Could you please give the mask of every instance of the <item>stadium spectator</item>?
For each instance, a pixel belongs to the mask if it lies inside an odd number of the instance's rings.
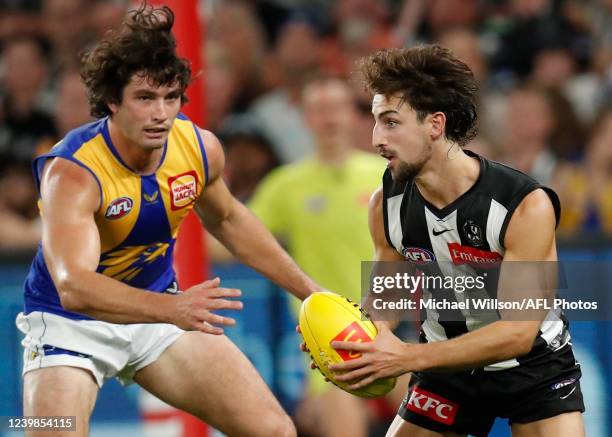
[[[612,111],[607,111],[602,114],[592,130],[592,136],[585,153],[584,162],[565,167],[555,179],[555,186],[558,191],[563,206],[559,227],[559,231],[566,236],[584,233],[603,232],[612,235]]]
[[[322,56],[323,68],[326,72],[348,78],[355,69],[355,61],[365,54],[377,49],[394,46],[396,36],[390,22],[390,5],[388,1],[368,0],[340,0],[331,7],[330,13],[334,19],[334,31],[330,38],[324,40]]]
[[[5,0],[0,3],[0,41],[16,35],[25,33],[30,34],[36,34],[39,30],[41,26],[42,18],[40,14],[42,0]]]
[[[222,128],[219,133],[226,152],[226,164],[224,176],[229,189],[236,198],[243,202],[247,202],[252,196],[259,183],[269,172],[280,164],[279,160],[270,143],[262,132],[256,117],[246,114],[241,115],[234,115],[226,119]]]
[[[217,5],[213,10],[207,21],[207,38],[225,49],[224,56],[228,57],[228,61],[235,75],[238,93],[233,100],[230,113],[246,111],[255,98],[266,90],[265,75],[268,54],[265,41],[264,31],[260,22],[255,14],[253,7],[249,2],[237,0],[228,0]]]
[[[319,50],[320,42],[316,31],[307,20],[302,17],[297,17],[287,22],[280,32],[274,51],[274,60],[278,69],[279,79],[279,86],[260,97],[251,106],[250,111],[260,119],[266,136],[270,139],[276,152],[283,163],[293,162],[311,153],[314,148],[314,141],[310,132],[304,123],[299,102],[303,85],[310,77],[318,72],[320,67],[320,59]]]
[[[497,73],[501,71],[504,75],[510,75],[512,79],[520,81],[526,78],[532,70],[535,56],[540,49],[553,42],[567,45],[571,43],[568,27],[552,0],[510,0],[510,14],[505,17],[506,21],[505,26],[500,26],[499,47],[493,60],[493,66]]]
[[[57,82],[57,93],[54,110],[54,117],[56,128],[60,138],[65,136],[69,131],[83,124],[93,121],[93,119],[89,113],[89,104],[86,87],[81,79],[79,72],[74,70],[67,70],[62,73]]]
[[[93,33],[93,37],[97,40],[103,38],[108,30],[119,26],[124,17],[127,12],[127,7],[129,3],[129,0],[90,0],[90,4],[87,9],[88,13],[87,23],[88,27]]]
[[[48,80],[47,67],[42,41],[34,37],[23,36],[13,36],[5,41],[2,51],[2,62],[4,66],[4,74],[1,79],[3,93],[0,96],[0,249],[34,249],[40,238],[40,226],[36,211],[36,203],[37,195],[31,171],[30,162],[35,156],[48,150],[56,139],[57,134],[52,118],[43,107],[43,89]]]
[[[52,68],[54,75],[62,69],[67,68],[79,68],[79,54],[92,40],[94,36],[89,25],[88,5],[86,0],[44,0],[42,14],[44,34],[51,43],[53,58]]]
[[[509,95],[502,138],[499,144],[502,162],[526,173],[542,184],[550,184],[560,167],[560,160],[555,156],[550,147],[550,143],[556,122],[551,104],[547,94],[544,90],[530,86],[525,86],[512,91]]]
[[[0,249],[5,250],[34,250],[41,238],[41,227],[36,208],[37,193],[32,180],[30,165],[19,162],[3,161],[3,165],[0,171]]]
[[[225,47],[215,41],[208,41],[203,47],[203,57],[206,61],[206,70],[205,79],[206,83],[205,92],[205,100],[207,107],[208,124],[212,130],[220,129],[224,119],[233,110],[235,102],[240,92],[240,86],[237,73],[231,61],[231,58]]]
[[[498,134],[500,127],[504,105],[506,98],[490,80],[487,62],[480,47],[480,41],[477,33],[467,28],[457,27],[442,31],[439,35],[437,43],[451,50],[456,57],[464,62],[470,67],[479,86],[477,101],[480,108],[488,109],[482,112],[479,118],[478,136],[471,141],[467,148],[487,158],[493,159],[497,158],[497,151],[492,142]]]
[[[1,82],[4,93],[0,97],[0,157],[13,161],[28,163],[36,155],[49,149],[56,137],[56,131],[51,117],[44,108],[43,89],[48,80],[48,66],[44,54],[43,43],[36,38],[25,36],[17,36],[5,41],[2,52],[2,59],[5,69]]]

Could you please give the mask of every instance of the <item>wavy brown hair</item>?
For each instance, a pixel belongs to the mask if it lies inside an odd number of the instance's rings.
[[[361,70],[365,79],[366,88],[374,94],[381,94],[387,97],[399,94],[404,102],[414,109],[419,121],[423,121],[426,115],[442,111],[446,117],[445,135],[450,140],[463,146],[476,136],[476,124],[477,116],[476,105],[477,83],[472,72],[466,64],[454,57],[448,49],[435,45],[424,45],[406,49],[388,49],[377,52],[361,61]]]
[[[131,11],[118,29],[109,31],[101,41],[90,51],[84,53],[82,57],[81,76],[88,90],[91,114],[95,117],[102,117],[111,114],[108,103],[121,103],[123,90],[134,74],[143,74],[150,83],[158,86],[179,83],[181,90],[181,103],[187,102],[185,91],[191,79],[191,71],[188,61],[176,55],[176,40],[171,32],[174,22],[174,15],[171,9],[165,6],[157,8],[144,4],[139,9]]]

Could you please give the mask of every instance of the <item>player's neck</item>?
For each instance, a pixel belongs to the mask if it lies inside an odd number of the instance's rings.
[[[117,153],[126,165],[136,173],[145,175],[153,173],[157,168],[163,153],[163,147],[147,149],[133,142],[123,134],[119,128],[113,123],[112,119],[109,119],[108,126],[109,134],[114,147]]]
[[[435,147],[432,157],[425,165],[415,180],[421,194],[432,204],[440,209],[448,205],[470,189],[478,179],[480,172],[480,166],[479,161],[465,154],[458,145],[448,143]]]

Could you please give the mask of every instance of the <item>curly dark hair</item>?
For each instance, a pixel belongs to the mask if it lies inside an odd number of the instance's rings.
[[[476,105],[477,83],[471,70],[466,64],[454,57],[450,51],[437,45],[425,45],[406,49],[388,49],[379,51],[361,61],[361,70],[365,79],[366,88],[371,92],[389,97],[399,93],[403,101],[416,111],[418,121],[423,121],[426,115],[442,111],[446,117],[445,136],[450,140],[463,146],[476,136],[476,124],[477,116]]]
[[[157,86],[178,83],[181,89],[181,103],[187,102],[185,91],[191,80],[191,71],[188,61],[176,55],[176,41],[171,32],[174,22],[174,13],[166,6],[157,8],[144,4],[139,9],[130,11],[126,19],[118,29],[109,31],[101,41],[90,51],[84,53],[82,57],[81,76],[88,90],[91,116],[102,117],[111,114],[108,103],[121,103],[123,90],[135,73],[143,73],[147,80]]]

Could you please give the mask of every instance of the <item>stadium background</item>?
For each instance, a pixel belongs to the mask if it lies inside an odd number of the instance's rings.
[[[354,60],[379,48],[437,41],[449,47],[472,67],[480,83],[480,135],[468,148],[523,170],[559,191],[565,211],[559,231],[560,258],[566,260],[612,260],[612,0],[263,0],[257,1],[201,0],[196,18],[205,30],[200,46],[204,62],[202,99],[208,116],[205,126],[220,135],[227,148],[226,181],[238,199],[248,202],[259,182],[274,166],[298,161],[313,151],[313,139],[300,118],[299,89],[309,78],[322,72],[348,78],[358,98],[361,122],[354,128],[354,146],[365,150],[369,147],[371,126],[369,102],[354,71]],[[120,0],[3,0],[0,4],[0,335],[0,416],[19,415],[21,402],[20,380],[21,350],[13,319],[21,307],[21,286],[40,233],[29,166],[30,158],[47,149],[72,128],[89,120],[85,92],[78,78],[78,54],[120,21],[130,4]],[[245,289],[245,307],[238,325],[228,333],[252,360],[288,410],[293,411],[301,395],[304,377],[291,317],[284,294],[265,279],[228,259],[211,243],[212,269],[227,284]],[[587,404],[586,424],[589,436],[612,436],[612,377],[612,323],[606,321],[574,322],[571,328],[577,355],[583,366],[583,388]],[[139,409],[141,393],[133,386],[125,390],[113,381],[102,390],[92,421],[92,435],[146,435]],[[584,283],[603,294],[612,290],[612,273],[600,278],[584,277]],[[162,415],[149,414],[159,435],[173,435]],[[500,423],[491,435],[506,436]]]

